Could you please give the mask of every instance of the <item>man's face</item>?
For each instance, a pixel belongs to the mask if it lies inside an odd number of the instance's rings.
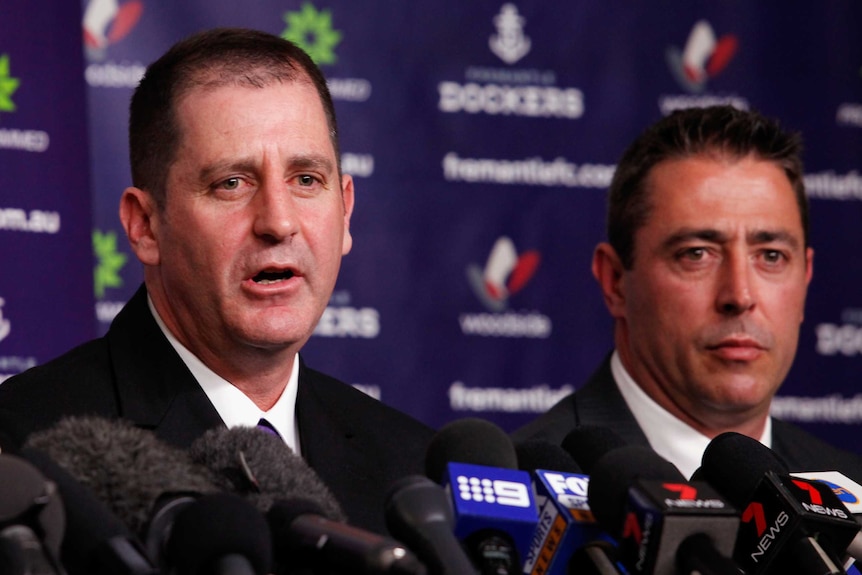
[[[646,182],[651,209],[646,224],[636,232],[633,269],[622,271],[619,283],[620,303],[611,311],[618,319],[617,343],[625,364],[642,387],[667,408],[704,428],[717,428],[740,416],[765,415],[772,397],[789,370],[795,354],[807,287],[811,277],[813,252],[805,247],[801,218],[792,187],[780,166],[750,157],[734,160],[716,159],[704,156],[664,161],[653,168]]]
[[[342,256],[350,250],[349,221],[353,206],[353,186],[348,175],[339,181],[336,159],[321,102],[311,82],[297,81],[256,88],[232,86],[194,90],[177,103],[181,140],[175,160],[168,172],[165,211],[153,214],[151,225],[157,248],[153,264],[164,299],[160,311],[169,327],[187,347],[212,366],[250,350],[298,350],[311,334],[333,291]]]

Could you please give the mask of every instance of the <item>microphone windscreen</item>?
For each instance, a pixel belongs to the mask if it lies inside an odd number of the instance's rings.
[[[211,493],[216,489],[205,469],[193,465],[185,452],[160,441],[152,432],[135,427],[130,422],[94,417],[68,417],[61,420],[52,428],[32,434],[26,444],[42,451],[84,485],[135,533],[140,535],[150,516],[154,502],[164,493],[179,492]]]
[[[57,491],[56,484],[48,480],[39,469],[21,457],[8,455],[0,455],[0,527],[16,523],[22,523],[37,531],[43,539],[45,545],[55,557],[59,557],[60,546],[65,532],[66,518],[61,498]]]
[[[588,488],[588,496],[590,508],[600,525],[613,536],[619,538],[624,519],[628,490],[637,480],[650,479],[678,482],[686,482],[685,478],[674,465],[664,459],[651,449],[643,446],[628,445],[610,451],[599,459],[593,467]]]
[[[595,463],[604,455],[613,450],[627,445],[626,441],[621,438],[617,433],[607,427],[597,426],[579,426],[571,430],[562,441],[562,446],[586,474],[591,475]]]
[[[758,483],[769,470],[781,475],[788,473],[787,466],[777,454],[756,440],[740,433],[732,432],[725,432],[712,439],[703,453],[701,467],[696,474],[717,490],[733,505],[741,509],[745,508],[753,496]]]
[[[267,523],[262,514],[240,496],[229,493],[218,493],[203,496],[186,507],[178,515],[173,525],[167,547],[167,563],[175,573],[192,574],[212,573],[214,564],[228,556],[238,556],[247,559],[256,574],[263,575],[270,572],[272,560],[272,544]]]
[[[134,536],[130,529],[100,501],[90,489],[85,486],[43,452],[32,447],[25,446],[21,451],[21,455],[47,477],[56,483],[61,495],[67,521],[67,528],[62,541],[61,560],[69,573],[105,573],[94,566],[109,541],[116,539],[133,540]]]
[[[214,481],[223,489],[242,496],[263,513],[267,512],[276,500],[296,497],[313,500],[321,506],[321,515],[335,521],[345,521],[345,515],[329,489],[301,457],[297,456],[282,439],[254,427],[240,426],[231,428],[218,428],[210,430],[193,442],[190,447],[189,454],[192,461],[209,469],[214,476]]]
[[[582,473],[581,469],[565,449],[560,446],[544,440],[528,440],[515,445],[519,469],[532,472],[538,469],[570,473]]]
[[[509,436],[497,424],[478,418],[465,418],[448,423],[440,428],[428,444],[425,463],[426,476],[438,483],[442,482],[448,463],[453,462],[464,463],[509,469],[518,469],[518,458],[513,444]]]

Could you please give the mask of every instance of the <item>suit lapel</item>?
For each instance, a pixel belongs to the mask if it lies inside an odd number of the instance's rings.
[[[214,407],[159,328],[148,308],[145,288],[141,287],[113,323],[107,337],[111,355],[119,406],[119,416],[132,422],[140,427],[153,430],[159,437],[181,447],[186,447],[206,430],[223,424]]]
[[[368,448],[362,429],[362,425],[373,425],[372,422],[359,421],[357,416],[348,409],[336,409],[345,402],[334,397],[341,394],[338,387],[329,385],[301,363],[296,407],[303,458],[329,488],[338,500],[351,523],[360,525],[379,524],[381,519],[375,514],[383,514],[378,497],[381,487],[374,484],[382,465],[375,450]]]

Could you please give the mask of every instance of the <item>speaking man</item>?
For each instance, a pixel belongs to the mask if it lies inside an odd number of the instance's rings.
[[[57,359],[8,380],[0,388],[0,406],[30,418],[36,428],[49,427],[62,416],[87,414],[127,419],[175,445],[187,446],[205,431],[216,426],[255,425],[263,418],[305,459],[335,494],[352,524],[382,532],[385,489],[400,476],[421,472],[425,446],[433,433],[429,427],[305,365],[297,354],[311,335],[331,296],[342,258],[351,249],[350,220],[355,201],[352,177],[341,174],[336,117],[323,73],[299,47],[273,35],[244,29],[215,29],[182,40],[148,68],[130,103],[129,139],[133,186],[125,189],[120,200],[120,218],[133,250],[144,267],[144,284],[117,316],[105,337],[84,344]]]

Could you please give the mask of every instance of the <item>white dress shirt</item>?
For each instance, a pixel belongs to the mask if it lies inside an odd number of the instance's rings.
[[[295,357],[291,374],[284,391],[274,405],[267,411],[263,411],[248,397],[236,387],[213,371],[176,339],[163,322],[148,296],[149,307],[159,327],[201,387],[227,427],[247,426],[255,427],[261,418],[265,418],[298,456],[300,453],[299,435],[295,415],[295,409],[298,383],[299,355]]]
[[[700,467],[703,453],[711,440],[663,408],[644,392],[625,369],[619,357],[619,352],[614,350],[611,360],[611,370],[620,392],[652,447],[659,455],[672,463],[688,478]],[[768,418],[760,442],[771,448],[771,418]]]

